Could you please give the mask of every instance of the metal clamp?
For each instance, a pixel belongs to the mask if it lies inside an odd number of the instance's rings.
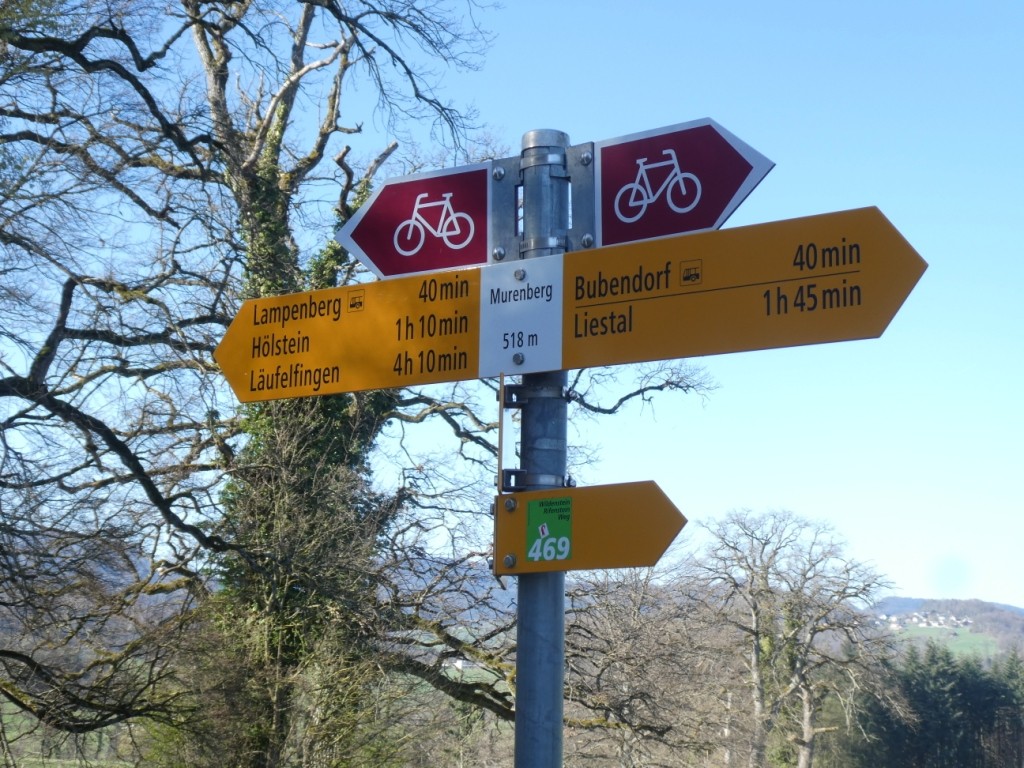
[[[523,155],[520,161],[520,169],[541,165],[566,166],[566,156],[565,151],[542,154],[527,154]]]
[[[539,399],[569,399],[569,392],[567,388],[559,386],[540,386],[506,385],[503,389],[504,397],[502,408],[522,408],[527,401]]]
[[[540,473],[531,473],[522,469],[502,469],[501,474],[502,493],[508,493],[530,489],[544,489],[553,488],[576,487],[576,480],[568,475],[559,475]]]
[[[543,249],[558,250],[566,250],[566,238],[563,236],[552,236],[548,237],[525,238],[520,241],[519,250],[521,254]]]
[[[522,489],[526,474],[525,470],[517,469],[501,469],[501,485],[500,492],[506,493]]]

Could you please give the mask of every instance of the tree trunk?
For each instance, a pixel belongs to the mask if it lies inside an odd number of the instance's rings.
[[[755,629],[751,646],[750,664],[751,670],[752,696],[752,712],[753,716],[751,724],[750,751],[748,763],[749,768],[763,768],[765,761],[765,757],[768,728],[766,724],[766,714],[764,680],[761,665],[762,664],[759,628],[758,624],[759,618],[754,611],[752,618],[752,625]]]
[[[802,737],[798,744],[798,757],[797,768],[811,768],[813,761],[815,730],[815,707],[812,692],[802,688],[801,695],[802,717],[801,721]]]

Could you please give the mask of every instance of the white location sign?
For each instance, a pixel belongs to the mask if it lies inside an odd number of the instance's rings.
[[[482,270],[480,305],[480,377],[491,377],[506,373],[535,372],[561,369],[562,359],[563,254],[488,266]]]

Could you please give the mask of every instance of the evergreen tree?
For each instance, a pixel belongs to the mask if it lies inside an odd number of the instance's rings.
[[[1019,669],[1019,659],[1012,658],[988,671],[975,658],[957,658],[946,646],[931,642],[922,650],[912,645],[891,671],[910,710],[910,716],[904,718],[874,702],[864,702],[869,715],[865,720],[863,735],[849,734],[843,741],[839,751],[848,755],[849,764],[838,760],[837,765],[869,766],[896,765],[912,768],[945,768],[953,765],[965,768],[1000,768],[1020,765],[1023,716],[1020,697],[1012,682]]]

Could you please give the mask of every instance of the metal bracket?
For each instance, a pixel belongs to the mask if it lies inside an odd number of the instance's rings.
[[[502,390],[503,396],[502,408],[508,409],[515,408],[522,408],[525,403],[526,399],[522,394],[520,385],[512,385],[506,384]]]
[[[536,473],[530,473],[522,469],[501,469],[501,493],[510,493],[530,489],[576,487],[576,480],[570,476],[564,476]]]
[[[571,197],[570,202],[571,217],[567,240],[567,250],[573,251],[591,248],[596,244],[596,191],[594,142],[567,147],[566,152],[566,165],[570,180]]]
[[[564,154],[552,152],[542,154],[495,159],[491,161],[492,180],[489,187],[491,198],[491,212],[489,223],[491,238],[490,263],[523,258],[523,254],[538,248],[573,250],[592,248],[596,241],[596,216],[594,150],[593,142],[567,147]],[[522,182],[522,169],[539,165],[553,165],[551,176],[570,179],[571,228],[564,237],[551,238],[547,241],[526,243],[522,240],[519,222],[519,188]]]
[[[491,198],[491,211],[489,223],[492,251],[489,258],[492,263],[520,258],[520,242],[518,200],[518,190],[521,183],[520,156],[492,160],[492,180],[489,186]]]
[[[527,401],[547,398],[556,399],[569,399],[568,391],[565,387],[555,386],[540,387],[536,386],[528,387],[524,385],[505,385],[503,389],[504,397],[502,408],[522,408]]]
[[[517,469],[501,469],[501,485],[500,492],[507,493],[517,490],[521,490],[524,483],[526,474],[525,470]]]

